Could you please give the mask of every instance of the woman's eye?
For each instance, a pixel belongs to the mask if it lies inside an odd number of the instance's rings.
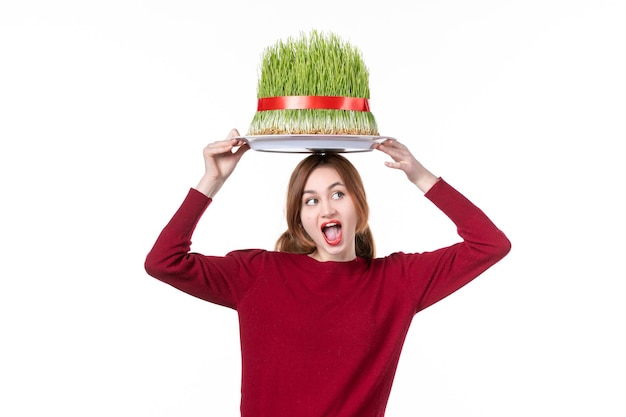
[[[310,198],[305,200],[304,204],[308,206],[312,206],[316,204],[318,200],[314,198]]]
[[[344,193],[340,191],[335,191],[337,192],[332,193],[331,198],[335,200],[342,198],[345,194]]]

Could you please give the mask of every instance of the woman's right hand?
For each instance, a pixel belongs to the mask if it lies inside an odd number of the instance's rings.
[[[204,148],[203,153],[205,168],[205,172],[196,189],[211,198],[218,192],[221,187],[232,173],[244,153],[250,149],[249,145],[242,139],[235,139],[240,135],[236,129],[232,129],[227,136],[225,140],[213,142],[209,144]],[[235,151],[232,150],[238,147]]]

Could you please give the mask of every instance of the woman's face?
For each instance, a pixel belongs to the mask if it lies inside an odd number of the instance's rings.
[[[303,193],[301,204],[300,220],[305,230],[315,243],[316,251],[310,255],[319,261],[349,261],[355,259],[356,255],[355,244],[356,227],[358,223],[357,215],[353,201],[337,171],[333,168],[323,166],[313,170],[306,182]]]

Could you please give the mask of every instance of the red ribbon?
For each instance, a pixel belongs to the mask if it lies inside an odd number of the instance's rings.
[[[370,111],[368,99],[364,98],[333,96],[278,96],[276,97],[268,97],[258,99],[257,111],[296,109],[319,109],[342,110],[362,111],[366,112]]]

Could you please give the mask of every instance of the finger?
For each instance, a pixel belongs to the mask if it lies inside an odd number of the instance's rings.
[[[225,139],[220,141],[215,141],[210,143],[205,147],[215,147],[222,146],[222,144],[231,143],[235,139],[240,141],[243,142],[243,140],[241,139],[236,139],[240,137],[239,133],[237,129],[231,129],[231,130],[227,135]]]
[[[231,138],[230,140],[226,140],[222,141],[214,142],[211,143],[206,146],[205,149],[213,150],[218,149],[223,149],[228,147],[232,147],[234,142]]]
[[[390,148],[403,149],[408,149],[403,143],[397,140],[388,138],[384,141],[381,143],[385,146]]]
[[[379,146],[390,149],[408,149],[405,145],[397,140],[393,139],[385,139],[385,140],[379,143]]]
[[[226,138],[227,140],[230,139],[235,138],[240,136],[240,135],[237,129],[233,128],[228,134]]]
[[[389,146],[385,144],[380,144],[377,149],[383,152],[391,157],[395,160],[397,161],[399,160],[406,159],[407,155],[407,154],[405,149],[400,149],[396,147],[393,147],[396,145]]]
[[[387,167],[395,169],[404,170],[404,166],[406,165],[402,162],[394,162],[386,161],[385,164]]]
[[[228,140],[226,141],[215,142],[210,144],[205,147],[204,152],[207,155],[217,155],[225,153],[231,151],[233,148],[233,140]]]
[[[225,140],[216,141],[208,143],[205,147],[206,148],[215,148],[225,146],[223,145],[232,143],[232,139],[223,139]]]
[[[382,143],[380,143],[374,144],[373,148],[380,151],[387,154],[390,148],[386,146],[384,142]]]
[[[244,142],[240,144],[238,148],[234,153],[239,158],[241,158],[242,155],[250,149],[251,149],[248,143],[244,141],[241,142]]]

